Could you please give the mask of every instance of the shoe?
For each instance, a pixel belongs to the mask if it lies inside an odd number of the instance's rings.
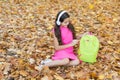
[[[41,61],[41,64],[44,65],[47,63],[51,62],[53,60],[49,59],[48,59]]]
[[[48,63],[52,61],[51,59],[45,59],[47,60],[42,60],[40,65],[39,66],[35,66],[35,69],[39,71],[41,71],[47,62]]]

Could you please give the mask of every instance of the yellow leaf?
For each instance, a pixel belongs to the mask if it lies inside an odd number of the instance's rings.
[[[0,20],[0,24],[3,24],[3,21]]]
[[[19,64],[24,64],[24,63],[23,59],[18,59]]]
[[[0,8],[0,14],[2,11],[1,6]]]
[[[45,76],[40,79],[42,80],[49,80],[48,76]]]
[[[105,77],[103,74],[100,74],[98,78],[103,80]]]
[[[34,19],[34,16],[29,17],[32,19]]]
[[[28,74],[26,71],[22,70],[19,72],[22,76],[27,76]]]
[[[58,75],[54,75],[55,79],[58,80],[65,80],[63,78]]]
[[[94,7],[93,3],[92,5],[91,3],[89,6],[89,9],[93,9]]]
[[[31,78],[31,80],[36,80],[36,78]]]
[[[107,78],[112,79],[112,75],[108,75]]]
[[[93,78],[97,77],[97,74],[94,72],[92,72],[91,75]]]
[[[120,49],[118,49],[117,52],[120,53]]]
[[[23,53],[19,50],[18,49],[17,54],[21,54]]]
[[[50,30],[54,27],[50,24],[49,24],[47,29]]]
[[[107,40],[108,44],[113,44],[113,42],[112,41],[108,41]]]

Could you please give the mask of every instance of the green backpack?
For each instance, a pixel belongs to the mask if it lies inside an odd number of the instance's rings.
[[[79,48],[78,53],[79,56],[80,54],[79,59],[85,62],[93,63],[97,61],[96,60],[99,48],[99,41],[96,36],[87,34],[88,35],[84,35],[80,40]]]

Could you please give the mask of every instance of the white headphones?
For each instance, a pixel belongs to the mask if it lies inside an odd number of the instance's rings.
[[[59,15],[56,22],[58,26],[59,25],[61,24],[60,20],[61,16],[67,11],[62,11]]]

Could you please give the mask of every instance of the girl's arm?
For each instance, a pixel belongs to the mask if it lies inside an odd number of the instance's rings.
[[[87,34],[92,34],[89,32],[85,32],[87,33],[81,34],[78,36],[77,35],[77,40],[78,40],[83,36]]]
[[[65,45],[59,45],[57,38],[55,37],[55,33],[54,36],[54,44],[55,50],[59,50],[67,48],[73,46],[78,43],[78,40],[74,40],[70,43]]]
[[[80,34],[82,35],[77,36],[77,40],[78,40],[84,35]]]

